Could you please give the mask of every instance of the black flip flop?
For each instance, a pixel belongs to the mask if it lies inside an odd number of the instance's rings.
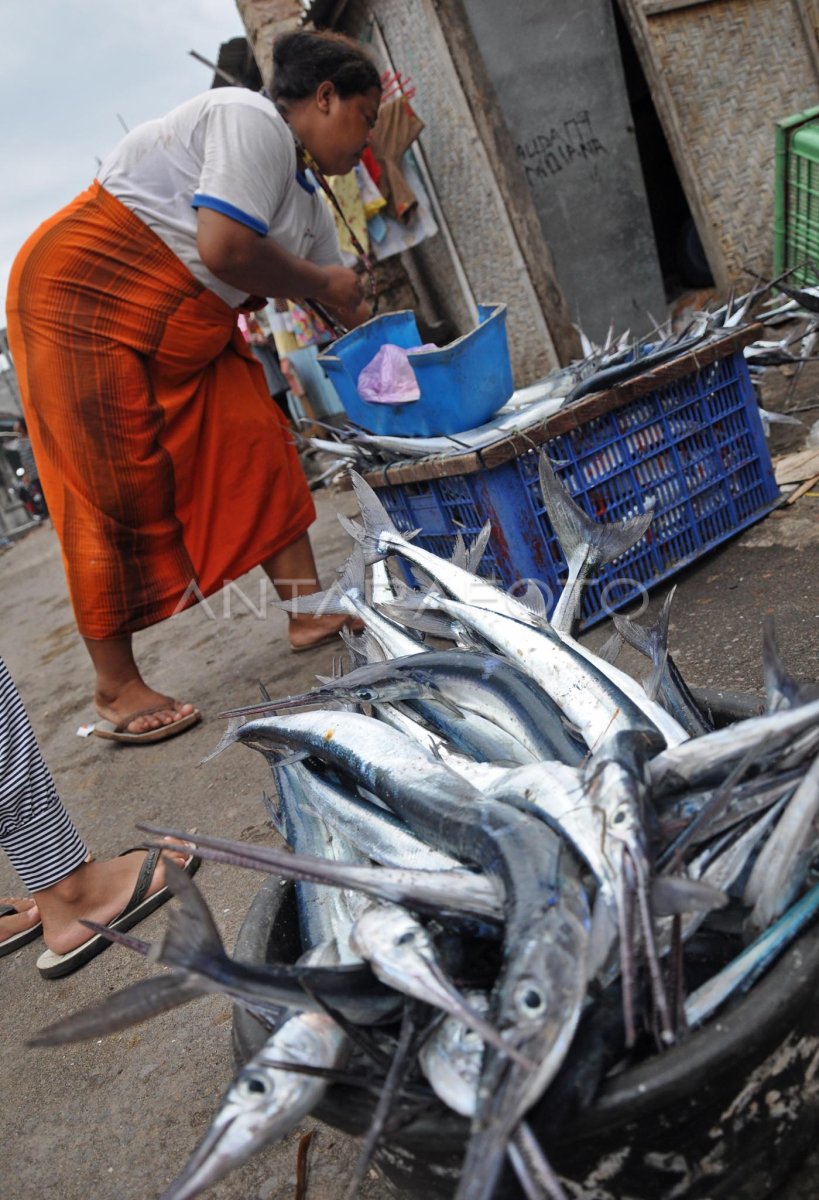
[[[156,848],[148,850],[128,904],[106,927],[123,932],[131,928],[170,899],[172,894],[168,886],[147,897],[147,893],[162,851]],[[46,950],[37,960],[37,968],[43,978],[52,979],[68,975],[86,964],[113,944],[101,934],[97,934],[75,949],[62,955]],[[194,875],[201,863],[200,859],[191,854],[181,869],[190,876]],[[137,852],[144,852],[144,847],[136,847],[122,852],[122,856]]]
[[[0,942],[0,957],[9,955],[42,935],[42,922],[37,922],[36,924]],[[7,916],[17,914],[18,910],[11,905],[0,905],[0,916]]]

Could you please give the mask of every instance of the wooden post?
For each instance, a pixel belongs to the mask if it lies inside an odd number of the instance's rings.
[[[299,0],[236,0],[237,9],[245,27],[248,39],[265,85],[269,87],[272,76],[272,46],[276,34],[299,24],[304,11]]]

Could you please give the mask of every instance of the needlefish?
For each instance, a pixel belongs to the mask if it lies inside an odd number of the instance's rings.
[[[528,815],[489,800],[407,738],[358,714],[312,712],[250,721],[233,734],[252,745],[286,746],[320,756],[378,795],[418,834],[501,880],[505,892],[503,964],[493,995],[493,1024],[514,1049],[537,1065],[532,1072],[496,1051],[488,1050],[479,1096],[479,1104],[459,1186],[459,1200],[489,1198],[501,1166],[508,1137],[527,1108],[538,1097],[565,1057],[583,1004],[589,923],[588,901],[580,879],[580,865],[552,831]]]

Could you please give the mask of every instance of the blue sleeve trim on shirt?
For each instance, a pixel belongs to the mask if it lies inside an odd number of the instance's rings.
[[[233,205],[214,197],[197,193],[192,198],[191,205],[195,208],[207,208],[220,213],[250,228],[262,236],[266,236],[269,227],[261,221]]]

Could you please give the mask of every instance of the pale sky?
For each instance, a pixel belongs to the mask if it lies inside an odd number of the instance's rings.
[[[8,273],[17,251],[33,229],[92,182],[100,159],[125,133],[117,113],[129,128],[161,114],[210,86],[212,71],[188,55],[192,49],[215,62],[220,44],[245,32],[233,0],[0,0],[0,329],[5,325],[5,301]]]

